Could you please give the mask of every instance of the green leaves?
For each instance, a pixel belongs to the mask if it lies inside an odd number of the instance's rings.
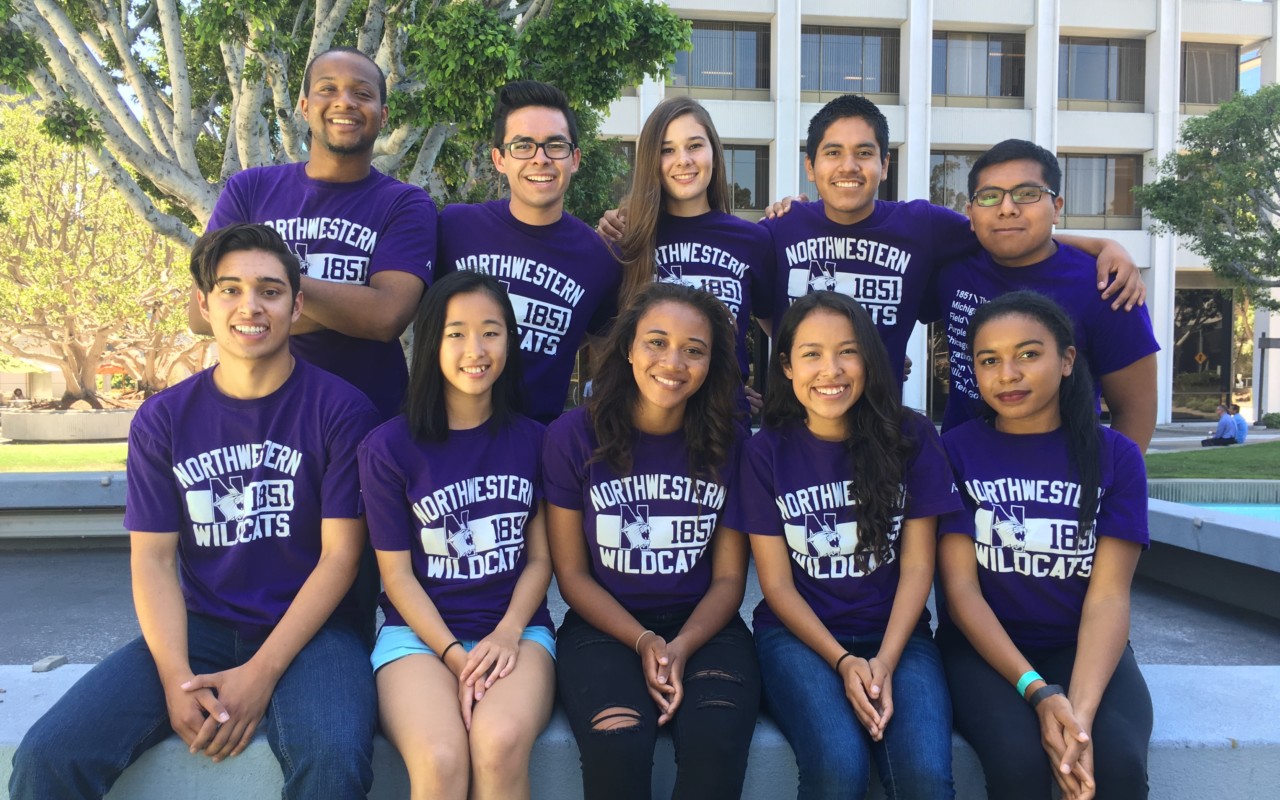
[[[1173,232],[1184,238],[1188,247],[1205,258],[1213,270],[1244,290],[1252,300],[1270,308],[1280,307],[1269,295],[1268,288],[1280,285],[1280,235],[1275,216],[1280,213],[1280,86],[1271,85],[1252,95],[1240,94],[1206,116],[1190,118],[1183,126],[1181,148],[1157,164],[1159,179],[1135,190],[1136,198],[1158,223],[1155,229]]]

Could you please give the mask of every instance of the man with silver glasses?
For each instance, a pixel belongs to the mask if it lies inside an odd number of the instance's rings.
[[[600,331],[615,314],[622,267],[592,228],[564,211],[564,196],[581,160],[576,119],[563,92],[553,86],[535,81],[516,81],[499,90],[494,116],[493,164],[510,186],[510,198],[472,205],[450,205],[440,212],[438,234],[438,277],[457,270],[473,270],[493,276],[506,286],[516,313],[524,368],[525,413],[543,423],[550,422],[562,413],[578,349],[586,335]]]

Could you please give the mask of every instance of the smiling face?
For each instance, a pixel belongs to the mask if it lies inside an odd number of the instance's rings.
[[[972,229],[982,245],[998,264],[1009,267],[1027,266],[1044,260],[1057,250],[1052,238],[1053,229],[1059,220],[1064,199],[1044,193],[1035,203],[1016,204],[1008,191],[1020,187],[1042,187],[1046,185],[1041,166],[1036,161],[1021,159],[996,164],[982,170],[977,179],[977,191],[994,188],[1007,190],[1002,200],[997,206],[981,207],[971,201],[966,208]]]
[[[791,382],[796,397],[806,411],[806,423],[810,431],[820,439],[836,441],[847,438],[846,415],[862,395],[865,387],[865,368],[851,319],[825,308],[815,308],[796,327],[793,345],[783,362],[783,372]]]
[[[220,361],[287,362],[289,358],[288,340],[291,323],[301,315],[302,296],[291,292],[286,271],[278,256],[261,250],[242,250],[228,253],[219,260],[212,290],[207,294],[199,291],[198,298],[201,313],[211,326],[218,348]]]
[[[312,156],[330,154],[336,156],[371,155],[375,141],[387,118],[387,109],[380,96],[380,77],[376,66],[366,58],[356,53],[332,52],[317,58],[311,66],[309,92],[300,102],[300,109],[307,120],[312,136]]]
[[[1056,339],[1044,324],[1028,316],[1012,313],[989,320],[975,333],[973,345],[973,367],[978,388],[983,400],[997,413],[996,426],[998,430],[1013,433],[1041,433],[1054,430],[1061,425],[1059,398],[1062,379],[1072,372],[1076,352],[1073,346],[1060,355]]]
[[[713,151],[707,131],[692,114],[684,114],[669,122],[663,135],[660,166],[665,208],[671,215],[687,217],[700,215],[710,210],[707,194],[713,172]]]
[[[580,163],[581,153],[575,148],[572,155],[565,159],[550,159],[542,147],[538,147],[532,158],[525,160],[513,158],[504,150],[494,148],[491,154],[495,168],[509,180],[511,194],[510,210],[517,219],[530,225],[544,225],[556,222],[563,212],[563,198]],[[572,141],[567,120],[559,109],[541,106],[527,106],[511,112],[505,120],[505,142],[525,141],[544,142],[551,140]]]
[[[711,324],[699,310],[682,302],[666,301],[655,304],[639,319],[628,357],[638,389],[636,423],[640,430],[651,433],[667,433],[680,427],[688,400],[701,388],[709,372],[712,347]]]
[[[492,388],[505,367],[510,339],[502,307],[491,295],[481,290],[455,295],[448,301],[439,355],[439,365],[445,380],[445,399],[453,417],[460,404],[478,401],[486,405],[491,404]]]
[[[854,224],[871,215],[879,185],[888,167],[888,153],[881,154],[873,127],[861,117],[842,117],[831,123],[824,132],[813,159],[806,158],[806,169],[808,177],[816,186],[828,218],[840,224]]]

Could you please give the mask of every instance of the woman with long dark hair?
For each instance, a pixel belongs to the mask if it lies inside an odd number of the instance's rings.
[[[1152,722],[1151,698],[1128,643],[1130,588],[1140,551],[1148,544],[1146,479],[1142,455],[1133,442],[1098,423],[1090,377],[1073,344],[1073,323],[1053,300],[1024,290],[1002,296],[980,307],[971,319],[968,340],[976,382],[987,414],[949,431],[943,438],[966,509],[943,520],[939,561],[946,602],[938,637],[951,687],[956,727],[976,749],[985,771],[989,797],[1000,800],[1048,798],[1055,780],[1066,799],[1110,798],[1138,800],[1147,796],[1146,761]]]
[[[423,299],[414,327],[414,350],[405,412],[372,431],[359,448],[360,477],[370,535],[385,587],[381,604],[386,617],[373,653],[382,729],[404,758],[413,798],[529,798],[529,759],[535,739],[548,721],[554,696],[554,638],[545,599],[551,573],[539,470],[544,427],[520,414],[520,353],[514,309],[502,285],[489,276],[465,271],[443,276]]]
[[[777,328],[762,430],[748,442],[725,520],[726,527],[749,533],[764,599],[755,612],[755,633],[767,706],[793,748],[800,773],[799,798],[859,798],[866,795],[873,758],[889,798],[952,798],[950,707],[939,657],[930,635],[925,604],[933,580],[936,516],[960,507],[936,432],[926,419],[902,407],[895,373],[869,314],[849,296],[821,290],[800,298],[786,311]]]
[[[623,311],[597,353],[594,390],[585,407],[568,412],[548,428],[544,457],[550,543],[559,590],[570,608],[561,627],[557,686],[582,756],[584,796],[589,799],[651,798],[651,766],[658,727],[672,725],[677,753],[676,798],[737,798],[741,793],[758,704],[759,676],[750,634],[737,612],[744,593],[748,548],[742,535],[718,527],[742,434],[734,403],[739,381],[733,357],[732,323],[721,302],[708,293],[678,285],[654,284],[641,289]]]

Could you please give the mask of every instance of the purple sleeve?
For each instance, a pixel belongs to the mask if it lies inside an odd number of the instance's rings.
[[[371,253],[369,275],[384,271],[402,271],[416,276],[429,286],[432,281],[434,265],[437,255],[437,213],[434,203],[424,190],[414,187],[414,191],[406,191],[379,232],[377,246]]]
[[[583,487],[586,480],[586,461],[590,454],[584,454],[582,444],[574,427],[569,424],[576,415],[563,417],[548,427],[542,450],[542,480],[545,497],[548,502],[565,509],[584,511]]]
[[[357,449],[363,438],[379,423],[379,416],[369,401],[361,397],[359,404],[352,404],[335,409],[331,412],[338,418],[329,425],[328,460],[326,464],[322,485],[320,518],[359,518],[365,512],[362,506],[357,458]]]
[[[248,205],[245,201],[241,184],[246,181],[243,177],[246,173],[242,172],[234,175],[229,179],[217,200],[213,211],[206,227],[206,231],[216,230],[231,224],[249,222]]]
[[[960,455],[953,447],[953,441],[959,438],[952,434],[942,436],[943,448],[952,469],[953,484],[957,489],[961,502],[960,508],[941,514],[938,523],[938,534],[957,533],[963,534],[971,538],[976,538],[976,529],[975,520],[976,506],[968,493],[960,490],[963,479]]]
[[[374,549],[388,551],[407,551],[411,549],[413,531],[415,527],[410,508],[404,475],[399,467],[385,450],[385,444],[379,430],[375,430],[360,445],[358,455],[360,484],[365,500],[369,539]]]
[[[1120,434],[1109,435],[1111,441],[1113,468],[1112,480],[1101,500],[1099,511],[1095,523],[1095,530],[1099,536],[1105,536],[1140,543],[1145,550],[1149,545],[1147,481],[1144,462],[1138,447]]]
[[[759,225],[765,235],[761,236],[756,267],[751,277],[751,297],[753,314],[758,318],[768,319],[773,311],[777,277],[777,258],[773,241],[772,228],[765,225]]]
[[[964,215],[942,206],[929,204],[928,232],[934,249],[934,261],[939,267],[944,269],[953,261],[973,255],[981,249],[975,233],[971,230],[969,218]]]
[[[752,438],[743,448],[726,506],[722,523],[727,527],[749,534],[780,536],[784,533],[783,521],[774,500],[776,496],[773,478],[772,450],[763,446],[764,442]]]
[[[1120,370],[1159,350],[1147,308],[1140,305],[1131,311],[1111,310],[1109,301],[1103,301],[1099,298],[1089,333],[1090,346],[1087,358],[1095,379]]]
[[[917,452],[908,466],[904,482],[908,498],[904,514],[904,518],[911,519],[936,516],[963,509],[963,505],[955,485],[952,472],[939,438],[931,422],[912,412],[906,412],[911,415],[912,434],[917,438]]]
[[[151,408],[144,404],[138,411],[130,428],[126,466],[127,481],[124,526],[125,530],[164,533],[181,531],[184,511],[182,497],[173,475],[170,440],[163,433],[154,429],[155,421]]]

